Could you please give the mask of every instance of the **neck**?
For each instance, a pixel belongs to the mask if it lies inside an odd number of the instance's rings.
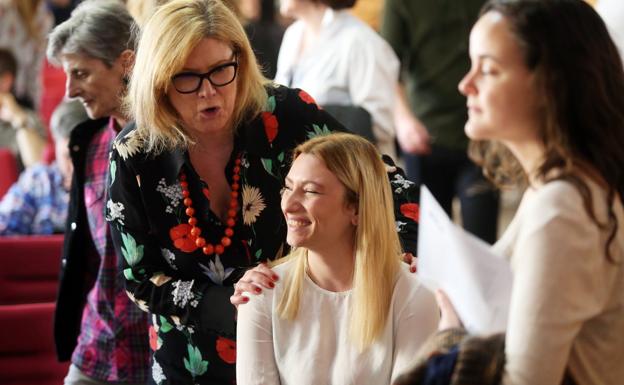
[[[542,164],[544,157],[544,146],[537,140],[527,140],[529,141],[522,142],[504,143],[518,160],[526,175],[531,185],[538,182],[537,174],[539,166]]]
[[[299,18],[304,24],[305,33],[317,36],[320,32],[323,18],[328,7],[325,5],[317,3],[310,3],[307,9],[301,14]]]
[[[114,120],[116,124],[114,127],[117,132],[119,132],[122,128],[126,126],[126,125],[129,121],[129,119],[122,114],[118,113],[116,113],[110,116],[114,119]]]
[[[224,130],[216,133],[211,133],[207,138],[206,135],[196,137],[196,144],[189,146],[189,153],[195,156],[204,158],[215,158],[228,160],[232,150],[234,141],[232,130]]]
[[[333,247],[329,250],[323,252],[308,250],[308,275],[318,286],[326,290],[334,292],[342,292],[352,289],[354,265],[354,247],[345,244],[343,247]]]

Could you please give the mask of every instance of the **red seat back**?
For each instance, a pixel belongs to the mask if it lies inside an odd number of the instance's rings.
[[[17,160],[14,155],[11,151],[5,148],[0,148],[0,198],[3,197],[6,192],[11,186],[15,182],[17,181],[19,173],[18,172],[18,165]]]
[[[63,241],[63,234],[47,236],[12,236],[0,237],[0,305],[25,303],[46,302],[55,301],[57,289]]]
[[[37,304],[0,305],[0,358],[0,383],[4,385],[60,385],[68,370],[69,363],[58,363],[56,359],[52,334],[53,324],[54,303],[35,303]]]

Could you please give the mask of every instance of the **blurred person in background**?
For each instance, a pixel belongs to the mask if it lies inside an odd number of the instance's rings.
[[[88,118],[83,106],[78,100],[62,102],[53,113],[51,121],[51,131],[54,136],[56,161],[49,165],[39,164],[26,168],[21,174],[18,181],[10,188],[0,203],[0,235],[35,234],[43,234],[62,233],[65,228],[69,198],[69,192],[73,170],[69,153],[69,138],[73,129]]]
[[[31,108],[36,108],[39,104],[42,85],[40,78],[41,68],[45,57],[46,37],[53,24],[53,18],[46,7],[45,0],[0,0],[0,48],[7,49],[16,57],[18,70],[16,76],[14,94],[21,104]]]
[[[13,92],[19,65],[11,51],[0,48],[0,147],[6,147],[16,156],[20,169],[34,165],[42,160],[46,139],[45,128],[35,112],[20,103]]]

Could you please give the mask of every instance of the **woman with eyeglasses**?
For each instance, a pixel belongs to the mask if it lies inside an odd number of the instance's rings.
[[[280,194],[290,163],[292,149],[311,137],[343,129],[336,121],[318,107],[305,92],[270,84],[261,74],[243,29],[233,13],[219,0],[175,0],[160,7],[143,27],[127,98],[136,125],[121,132],[112,146],[107,214],[130,298],[151,315],[152,384],[232,384],[235,380],[235,310],[229,301],[233,285],[249,267],[287,254],[286,225],[279,206]],[[404,248],[413,252],[416,224],[409,200],[417,198],[408,186],[395,195],[406,214],[399,217]]]

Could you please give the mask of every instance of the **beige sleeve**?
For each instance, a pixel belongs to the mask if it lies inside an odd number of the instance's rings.
[[[522,207],[522,221],[517,242],[512,254],[512,267],[514,271],[514,280],[505,350],[507,362],[503,384],[508,385],[551,385],[561,383],[573,343],[584,322],[599,312],[606,300],[608,294],[600,273],[604,255],[604,245],[598,229],[585,212],[580,195],[569,183],[552,181],[535,193],[530,202]]]

